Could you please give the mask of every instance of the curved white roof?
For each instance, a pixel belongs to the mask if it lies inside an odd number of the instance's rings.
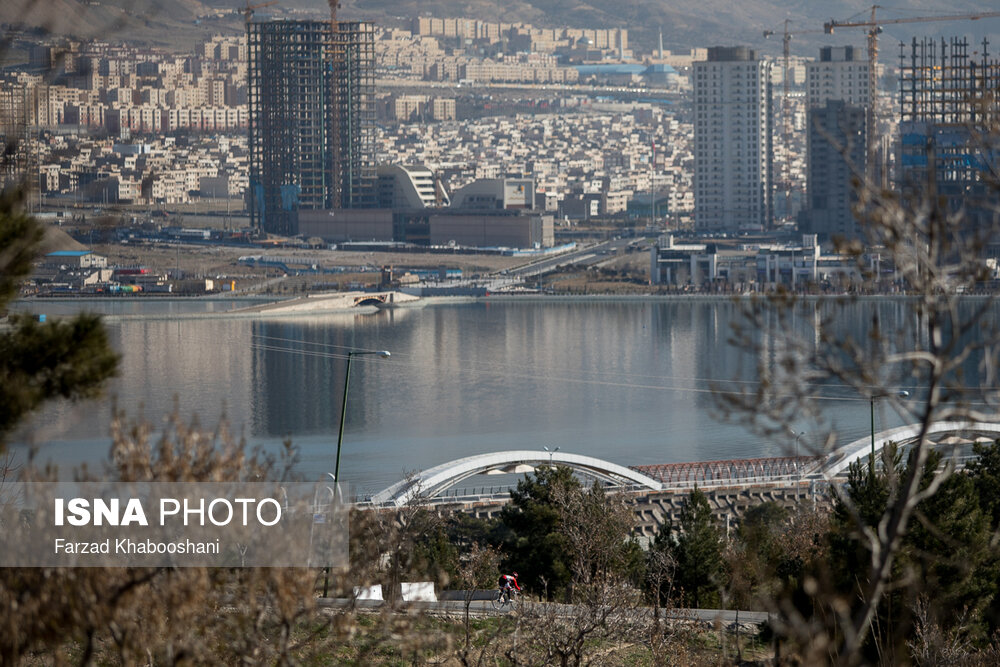
[[[872,446],[871,436],[866,436],[838,448],[822,461],[813,472],[821,473],[829,479],[843,472],[854,462],[870,455]],[[993,438],[1000,437],[1000,424],[969,422],[939,422],[931,425],[928,431],[928,436],[951,432],[983,435]],[[905,444],[914,441],[920,434],[920,424],[911,424],[883,431],[875,435],[875,450],[879,453],[887,443]]]
[[[659,490],[663,487],[659,481],[629,468],[593,457],[568,453],[525,450],[516,450],[477,455],[456,460],[421,471],[411,478],[403,480],[372,496],[372,503],[376,505],[391,505],[401,506],[418,497],[431,498],[469,477],[495,470],[506,472],[520,472],[516,467],[558,464],[580,470],[600,479],[617,484],[642,486],[652,490]]]

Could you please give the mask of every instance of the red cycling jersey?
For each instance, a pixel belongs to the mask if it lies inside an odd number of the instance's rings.
[[[519,591],[522,590],[518,583],[516,578],[511,575],[501,575],[499,582],[501,588],[512,587]]]

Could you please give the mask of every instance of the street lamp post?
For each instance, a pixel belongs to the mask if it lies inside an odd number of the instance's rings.
[[[806,433],[803,431],[796,433],[793,431],[791,432],[795,435],[794,444],[794,458],[798,458],[799,454],[799,450],[798,445],[799,439]]]
[[[353,356],[373,355],[377,355],[383,358],[390,358],[390,351],[380,350],[382,351],[352,351],[348,352],[344,387],[337,445],[337,449],[334,476],[335,483],[339,486],[340,478],[339,471],[344,430],[345,424],[351,368]]]
[[[874,475],[875,457],[875,421],[874,408],[876,400],[883,397],[896,396],[900,398],[905,398],[910,396],[909,392],[902,390],[894,394],[886,393],[874,394],[870,396],[871,435],[871,443],[870,464],[869,469],[871,475]]]
[[[560,450],[560,447],[555,447],[551,452],[547,446],[543,446],[544,450],[549,453],[550,465],[550,469],[552,466],[552,462],[554,453]]]
[[[338,501],[341,497],[340,492],[340,478],[339,471],[348,397],[351,366],[353,357],[365,355],[376,355],[386,358],[390,358],[390,352],[384,350],[380,351],[363,351],[348,351],[344,388],[338,436],[335,470],[332,475],[336,491],[335,495]],[[324,570],[323,598],[327,597],[329,578],[329,565]]]

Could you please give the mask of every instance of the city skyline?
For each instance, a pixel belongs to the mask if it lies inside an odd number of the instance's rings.
[[[748,50],[766,69],[756,74],[758,102],[739,115],[753,144],[737,145],[712,128],[733,128],[735,117],[709,119],[717,111],[733,111],[724,99],[742,97],[735,80],[713,80],[719,87],[709,91],[699,79],[718,53],[747,47],[698,47],[683,55],[655,48],[649,65],[630,69],[618,62],[631,49],[627,29],[537,29],[529,25],[416,17],[408,30],[371,27],[372,92],[357,95],[365,110],[320,120],[318,106],[308,133],[284,134],[291,107],[258,115],[258,131],[246,136],[253,104],[271,92],[242,38],[213,36],[188,57],[105,43],[38,44],[30,49],[28,63],[5,74],[0,105],[28,139],[28,128],[51,134],[43,142],[25,141],[25,157],[38,172],[37,202],[68,200],[165,206],[203,199],[231,199],[250,211],[252,225],[294,234],[295,224],[260,225],[266,207],[280,220],[283,210],[373,207],[375,163],[428,167],[450,193],[476,180],[532,176],[540,208],[563,221],[640,216],[653,199],[664,202],[668,214],[659,223],[704,231],[766,230],[795,221],[829,239],[831,230],[849,231],[849,195],[821,195],[840,204],[836,222],[818,223],[819,214],[808,213],[822,197],[808,195],[809,142],[815,140],[814,106],[836,100],[865,108],[870,82],[862,50],[852,46],[822,47],[813,59],[790,58],[787,68]],[[347,178],[330,180],[334,138],[354,152],[345,157]],[[894,120],[878,130],[886,175],[892,167]],[[278,170],[265,189],[262,166],[282,155],[297,156]],[[294,75],[274,69],[268,76],[285,85],[295,81]],[[302,137],[326,135],[326,140],[309,139],[318,151],[309,159]],[[894,107],[893,91],[880,91],[881,109]],[[727,181],[738,173],[758,178],[760,183]],[[759,160],[734,171],[733,158]],[[255,137],[271,144],[266,161]],[[505,53],[516,41],[530,52]],[[310,170],[328,184],[316,190]],[[346,122],[339,133],[328,131],[334,122]],[[714,209],[735,217],[716,220]],[[845,193],[850,178],[838,177]],[[320,98],[332,100],[334,86]],[[280,20],[275,26],[304,25]],[[247,26],[273,25],[262,19]]]

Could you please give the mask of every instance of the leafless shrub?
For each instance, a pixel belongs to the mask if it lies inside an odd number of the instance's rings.
[[[578,665],[586,663],[595,643],[633,642],[644,636],[651,619],[649,610],[644,606],[641,593],[629,579],[629,559],[636,555],[636,545],[629,539],[636,517],[622,495],[607,495],[601,487],[595,485],[589,489],[561,488],[556,490],[555,503],[560,515],[559,529],[567,540],[567,552],[573,558],[570,604],[525,603],[516,615],[514,633],[507,638],[503,654],[511,663],[521,665]]]
[[[953,468],[946,465],[928,481],[921,477],[932,448],[931,427],[941,422],[975,423],[1000,421],[996,372],[1000,342],[1000,331],[993,320],[994,294],[971,301],[963,297],[987,277],[985,257],[997,235],[996,224],[972,230],[963,224],[962,212],[948,209],[932,174],[917,195],[903,198],[859,177],[856,212],[867,225],[870,243],[891,260],[908,299],[900,305],[908,309],[916,326],[913,331],[887,331],[874,309],[866,334],[859,339],[844,335],[834,322],[840,308],[858,303],[850,297],[835,301],[829,315],[794,320],[801,313],[802,301],[784,292],[748,303],[743,323],[734,331],[734,343],[756,354],[759,386],[739,396],[723,395],[720,402],[725,412],[766,435],[787,440],[788,425],[803,418],[822,422],[817,387],[832,383],[862,399],[880,399],[914,428],[909,465],[892,484],[894,492],[884,512],[874,522],[866,521],[848,496],[839,494],[870,557],[864,571],[857,573],[858,598],[835,591],[821,575],[807,582],[817,609],[809,619],[796,612],[786,616],[788,636],[813,651],[811,658],[855,664],[877,621],[876,610],[895,584],[919,587],[918,581],[894,582],[894,566],[918,503],[935,495]],[[826,454],[838,440],[831,429],[816,453]],[[905,402],[895,392],[901,386],[918,387],[916,394]],[[882,277],[867,269],[865,287],[876,288]],[[975,366],[982,381],[978,387],[969,387],[969,368]],[[861,257],[862,245],[846,244],[841,250]],[[803,333],[803,319],[815,325]],[[996,134],[989,133],[992,147],[996,145]],[[982,177],[994,178],[988,169]]]
[[[965,636],[961,623],[946,631],[930,619],[928,612],[928,599],[922,595],[917,603],[915,611],[916,623],[916,638],[908,643],[914,662],[920,667],[943,667],[966,664],[970,657],[971,644]]]
[[[213,664],[223,660],[286,661],[296,649],[294,628],[313,612],[315,572],[303,569],[137,568],[9,568],[0,570],[0,664],[16,664],[24,657],[37,654],[47,661],[74,660],[87,665],[99,655],[126,664],[151,661]],[[223,425],[213,434],[182,422],[176,414],[170,417],[159,441],[150,443],[150,424],[129,421],[119,412],[113,420],[112,464],[109,472],[112,478],[136,481],[231,481],[269,477],[279,470],[274,460],[246,450],[244,443],[234,440]],[[38,480],[51,479],[51,474],[25,465],[20,478]]]
[[[495,586],[500,568],[501,555],[498,550],[490,546],[481,546],[477,543],[473,543],[469,551],[462,560],[458,568],[458,574],[457,581],[463,590],[465,638],[465,650],[468,651],[470,644],[470,609],[472,601],[479,590],[492,590]]]

